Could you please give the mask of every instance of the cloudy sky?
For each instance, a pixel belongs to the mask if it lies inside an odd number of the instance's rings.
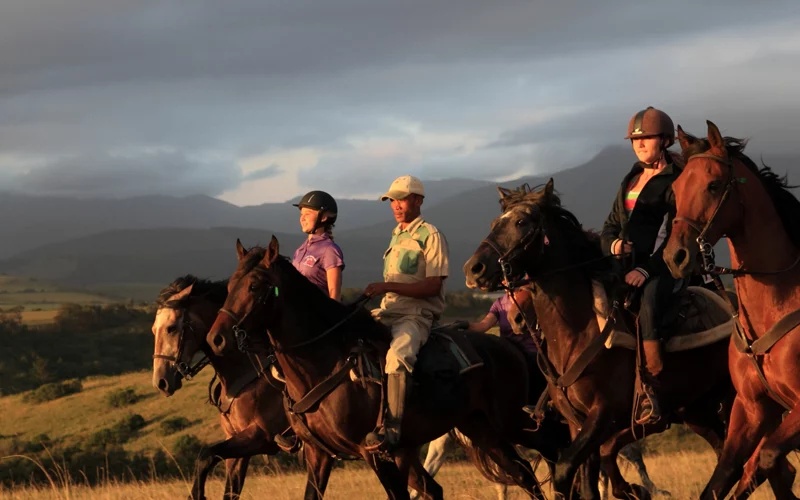
[[[630,115],[649,104],[666,110],[687,130],[705,136],[705,119],[712,119],[729,135],[752,137],[752,146],[763,153],[800,151],[794,144],[800,132],[800,1],[726,0],[644,2],[640,0],[446,0],[290,0],[286,1],[42,0],[6,0],[0,3],[0,189],[47,195],[121,197],[149,194],[208,194],[242,206],[284,200],[310,189],[323,188],[340,197],[374,196],[396,176],[410,172],[427,179],[466,177],[499,180],[576,165],[607,144],[621,144]]]

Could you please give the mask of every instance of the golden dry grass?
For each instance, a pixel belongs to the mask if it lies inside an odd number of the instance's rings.
[[[15,500],[49,499],[72,500],[102,499],[107,500],[163,500],[186,497],[189,492],[189,485],[182,481],[120,484],[113,483],[93,488],[74,485],[67,487],[60,485],[48,489],[22,488],[0,490],[0,498]],[[697,497],[713,469],[715,461],[712,452],[679,452],[674,454],[649,456],[645,459],[653,479],[658,486],[671,491],[672,497],[661,496],[656,498],[684,499]],[[465,500],[488,500],[496,498],[495,486],[485,480],[472,466],[465,464],[446,464],[436,478],[444,488],[446,498]],[[325,498],[333,500],[345,500],[386,498],[377,478],[368,470],[347,468],[334,470]],[[304,474],[269,475],[254,474],[246,481],[242,499],[268,498],[276,500],[296,499],[302,496],[304,485]],[[211,480],[207,486],[207,498],[221,498],[223,487],[222,480]],[[774,498],[767,486],[762,486],[751,498],[758,500]],[[509,498],[513,500],[527,498],[518,488],[509,488]],[[628,480],[637,480],[631,468],[623,466],[623,473]],[[800,491],[796,481],[795,492]]]

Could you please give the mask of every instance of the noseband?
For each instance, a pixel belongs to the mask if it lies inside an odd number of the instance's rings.
[[[190,380],[206,366],[210,363],[209,357],[205,356],[193,366],[186,362],[181,360],[183,355],[185,334],[186,327],[192,332],[195,332],[188,317],[188,312],[186,308],[182,308],[181,323],[182,327],[179,333],[177,354],[173,356],[157,353],[153,355],[153,359],[163,359],[173,363],[176,369],[185,380]]]

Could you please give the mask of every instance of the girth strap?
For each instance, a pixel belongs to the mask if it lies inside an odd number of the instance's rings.
[[[299,400],[291,406],[291,411],[297,414],[301,414],[306,412],[317,404],[323,399],[346,379],[349,378],[349,371],[356,366],[358,357],[355,352],[351,352],[346,361],[339,369],[310,390]]]
[[[557,386],[563,388],[567,388],[576,382],[596,356],[605,349],[605,343],[612,331],[616,323],[615,317],[616,307],[616,303],[608,316],[606,324],[598,337],[594,338],[590,344],[584,349],[573,364],[556,381]]]

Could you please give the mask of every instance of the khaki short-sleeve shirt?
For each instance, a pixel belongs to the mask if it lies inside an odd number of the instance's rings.
[[[384,282],[415,283],[431,277],[447,277],[449,273],[449,252],[446,239],[435,227],[419,217],[402,230],[399,224],[394,230],[390,244],[384,255]],[[437,318],[443,313],[445,294],[444,284],[438,296],[424,299],[419,299],[388,292],[383,299],[380,307],[387,312],[399,314],[422,314],[425,310]]]

